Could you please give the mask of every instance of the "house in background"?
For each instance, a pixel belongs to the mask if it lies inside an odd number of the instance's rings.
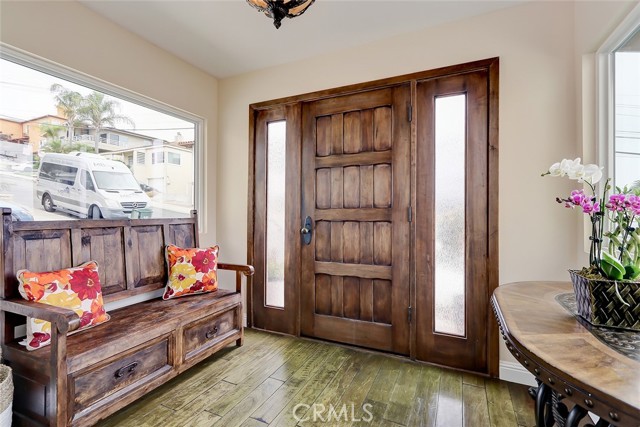
[[[110,151],[101,153],[105,158],[122,161],[130,168],[139,183],[148,185],[153,188],[151,196],[156,201],[178,205],[193,206],[194,183],[193,178],[193,169],[194,165],[193,150],[163,142],[149,146],[148,145]]]
[[[59,135],[64,136],[64,128],[63,126],[66,121],[63,117],[52,115],[46,115],[26,120],[10,117],[6,117],[0,116],[0,159],[9,162],[3,165],[2,168],[7,168],[12,164],[30,164],[33,160],[33,156],[38,153],[43,144],[47,141],[43,134],[43,125],[56,127],[59,126]]]
[[[127,148],[149,146],[163,142],[160,139],[125,130],[108,127],[101,130],[99,147],[100,152],[108,152],[120,150]],[[94,147],[95,136],[92,134],[92,130],[88,128],[76,128],[73,142],[77,142],[86,144],[91,147]]]
[[[64,125],[67,120],[63,117],[52,115],[46,115],[26,120],[6,117],[0,117],[0,141],[18,144],[24,144],[29,145],[29,154],[37,153],[46,140],[43,136],[43,125],[49,126],[60,127],[60,136],[64,136]],[[17,147],[16,149],[10,151],[18,151]],[[21,148],[20,151],[25,151]]]

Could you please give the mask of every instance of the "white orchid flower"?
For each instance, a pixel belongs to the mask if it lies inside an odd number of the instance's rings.
[[[569,171],[567,175],[570,179],[581,181],[583,179],[584,175],[585,168],[584,165],[578,164],[572,167]]]
[[[579,181],[584,181],[589,184],[593,185],[600,181],[603,176],[602,168],[597,165],[593,164],[584,165],[583,176]]]
[[[561,177],[562,175],[561,163],[557,162],[550,166],[549,171],[548,169],[548,174],[553,177]]]
[[[564,158],[560,165],[564,164],[563,167],[565,170],[567,175],[569,174],[572,169],[578,168],[581,164],[581,158],[577,157],[579,158],[573,159],[575,160],[565,159]]]
[[[549,169],[549,175],[556,177],[562,177],[570,175],[572,171],[581,166],[580,164],[581,158],[577,158],[573,160],[568,159],[564,159],[558,163],[554,163]],[[571,179],[577,179],[576,177]]]

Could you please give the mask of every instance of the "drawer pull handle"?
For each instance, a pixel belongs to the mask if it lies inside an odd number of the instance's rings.
[[[210,339],[214,337],[218,332],[218,326],[216,326],[211,330],[207,331],[205,335],[206,339]]]
[[[125,374],[130,373],[131,373],[135,370],[139,363],[139,362],[135,361],[119,369],[115,372],[115,377],[118,378],[122,378]]]

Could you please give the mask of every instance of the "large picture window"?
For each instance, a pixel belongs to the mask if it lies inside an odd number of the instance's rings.
[[[614,165],[614,181],[616,186],[636,186],[640,190],[640,25],[633,35],[622,44],[614,53]]]
[[[0,207],[10,207],[15,213],[14,218],[21,220],[55,220],[81,218],[184,217],[197,207],[199,186],[197,159],[201,129],[201,119],[156,102],[35,58],[31,60],[23,54],[14,54],[4,48],[0,57]]]
[[[622,188],[626,186],[640,191],[640,6],[636,6],[609,37],[597,52],[597,146],[598,164],[605,166],[605,175],[611,178],[614,186]]]

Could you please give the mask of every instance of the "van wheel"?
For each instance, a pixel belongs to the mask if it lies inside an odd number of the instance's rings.
[[[89,213],[88,218],[93,219],[99,219],[103,218],[103,217],[100,210],[97,206],[93,205],[92,205],[89,210]]]
[[[55,208],[53,202],[51,198],[48,194],[45,194],[42,199],[42,204],[44,209],[48,212],[54,212]]]

